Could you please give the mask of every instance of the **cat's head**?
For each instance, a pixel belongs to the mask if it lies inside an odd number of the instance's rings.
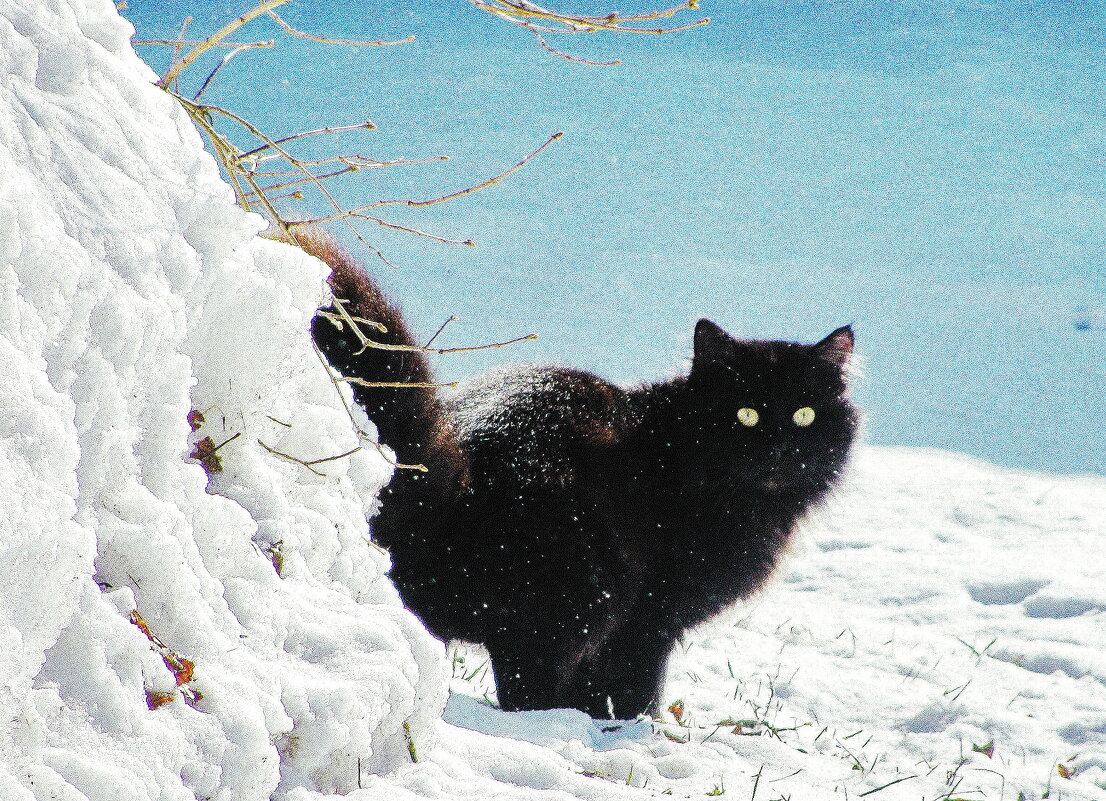
[[[851,327],[843,326],[815,344],[737,339],[709,320],[701,319],[696,326],[693,363],[688,382],[696,410],[696,438],[712,464],[725,463],[735,491],[746,490],[759,493],[817,495],[829,488],[843,467],[857,432],[858,412],[848,399],[849,369],[855,343]]]

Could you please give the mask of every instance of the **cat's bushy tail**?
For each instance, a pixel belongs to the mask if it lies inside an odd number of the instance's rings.
[[[394,533],[401,536],[406,530],[425,531],[430,521],[441,516],[443,506],[468,483],[468,462],[434,387],[377,387],[353,383],[353,396],[377,428],[380,442],[392,449],[399,464],[424,465],[426,472],[399,467],[382,497],[382,511],[374,526],[374,538],[389,548]],[[325,233],[312,229],[295,233],[302,249],[326,263],[332,270],[329,282],[335,297],[344,301],[350,316],[380,324],[385,330],[378,330],[370,324],[358,324],[366,337],[381,344],[411,347],[418,345],[397,307],[392,304],[361,266]],[[337,311],[333,305],[321,308],[312,321],[312,337],[333,369],[345,377],[392,384],[434,384],[434,376],[425,353],[415,350],[392,350],[364,346],[346,321],[336,325],[332,316]]]

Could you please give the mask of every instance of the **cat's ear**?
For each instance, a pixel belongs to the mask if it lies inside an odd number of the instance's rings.
[[[846,325],[834,331],[824,339],[812,347],[813,352],[818,356],[832,363],[843,367],[848,365],[853,352],[854,344],[854,336],[851,325]]]
[[[692,367],[693,371],[701,370],[710,367],[729,364],[732,360],[734,340],[720,327],[709,319],[703,318],[698,321],[695,328],[694,341],[694,351]]]

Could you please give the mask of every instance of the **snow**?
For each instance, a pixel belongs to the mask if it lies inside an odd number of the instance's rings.
[[[408,760],[403,725],[429,748],[446,688],[442,650],[401,607],[384,575],[388,559],[368,541],[364,504],[389,476],[390,466],[374,449],[325,466],[325,478],[266,452],[259,442],[306,459],[340,454],[356,442],[343,407],[303,332],[322,295],[324,268],[297,251],[257,238],[262,221],[239,211],[184,115],[129,49],[129,29],[109,3],[0,8],[2,72],[0,241],[3,259],[4,477],[9,488],[2,524],[4,599],[5,769],[20,798],[263,798],[295,786],[337,792],[357,787],[357,770],[384,772]],[[210,476],[187,455],[202,436],[220,442],[238,435],[219,452],[224,469]],[[194,663],[194,678],[178,687],[164,654]],[[131,617],[135,611],[164,646],[160,654]],[[205,423],[193,434],[186,419],[192,408],[203,412]],[[146,693],[169,693],[170,702],[149,710]],[[283,555],[278,576],[271,553]]]
[[[261,221],[238,210],[187,119],[129,48],[129,30],[110,2],[65,0],[20,5],[0,0],[0,328],[0,633],[0,798],[10,801],[184,799],[312,801],[344,794],[353,799],[621,799],[718,794],[741,798],[1011,798],[1106,798],[1106,479],[1019,473],[939,451],[863,448],[845,488],[814,521],[768,591],[689,636],[670,664],[668,697],[683,704],[660,721],[596,722],[573,710],[504,714],[480,700],[495,695],[479,648],[436,643],[402,607],[386,576],[388,557],[370,542],[365,516],[391,467],[373,448],[321,465],[322,477],[262,446],[306,460],[344,453],[356,443],[345,409],[306,338],[307,321],[324,294],[324,267],[291,248],[257,237]],[[204,436],[220,444],[221,471],[208,473],[190,454]],[[193,409],[204,415],[197,431],[186,419]]]

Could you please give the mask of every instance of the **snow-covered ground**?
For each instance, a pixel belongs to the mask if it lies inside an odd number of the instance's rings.
[[[746,800],[761,771],[757,798],[847,798],[902,779],[879,793],[882,799],[989,798],[1041,798],[1051,783],[1054,797],[1106,799],[1106,481],[1008,472],[956,454],[912,449],[864,449],[847,488],[807,528],[798,548],[766,593],[689,636],[670,666],[668,702],[682,701],[685,726],[670,723],[608,734],[578,714],[517,716],[487,711],[466,698],[452,697],[446,716],[454,724],[543,743],[576,768],[613,781],[694,798],[725,786],[727,794]],[[486,691],[480,653],[461,653],[453,689],[479,695]],[[1074,778],[1061,779],[1059,765]]]
[[[369,541],[364,515],[390,468],[371,448],[309,469],[268,449],[310,460],[341,454],[356,444],[345,409],[305,336],[307,319],[323,296],[323,268],[297,251],[256,237],[261,223],[238,210],[187,119],[129,48],[129,30],[108,0],[64,0],[20,5],[0,0],[0,447],[0,632],[0,796],[4,801],[186,799],[309,801],[344,794],[355,799],[602,799],[719,796],[752,799],[1106,798],[1106,479],[1022,474],[936,451],[863,449],[845,490],[815,519],[767,592],[692,635],[671,663],[668,702],[681,702],[659,722],[599,723],[573,711],[504,714],[476,699],[492,693],[480,651],[437,644],[401,606],[385,574],[388,558]],[[219,448],[219,469],[187,457],[207,437]]]

